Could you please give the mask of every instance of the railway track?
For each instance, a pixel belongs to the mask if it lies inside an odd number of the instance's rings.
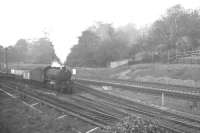
[[[119,113],[118,115],[119,116],[110,114],[105,111],[104,112],[99,109],[100,110],[97,110],[93,108],[84,106],[85,105],[80,105],[83,103],[78,103],[75,99],[64,101],[62,101],[56,98],[51,96],[45,95],[41,93],[30,91],[25,90],[20,87],[23,87],[10,82],[8,83],[9,82],[5,83],[4,81],[3,85],[1,82],[2,87],[6,89],[6,91],[10,91],[13,92],[14,88],[15,90],[17,85],[17,90],[17,91],[31,98],[46,104],[55,108],[67,114],[78,118],[91,124],[99,127],[104,128],[108,126],[112,126],[117,122],[119,122],[122,117],[122,114],[120,118],[119,115],[120,117]]]
[[[162,110],[149,106],[139,103],[128,100],[106,93],[96,90],[84,85],[84,88],[82,84],[76,83],[76,87],[85,91],[102,99],[103,99],[103,101],[114,106],[119,106],[117,107],[122,108],[130,112],[135,113],[142,114],[142,115],[157,119],[158,120],[162,123],[164,123],[162,125],[167,128],[167,127],[171,127],[171,129],[177,129],[177,132],[189,132],[187,133],[194,132],[200,132],[200,120],[195,118],[192,118],[188,116],[184,116],[172,113],[173,112],[170,112]]]
[[[189,118],[186,116],[181,116],[164,111],[155,109],[156,108],[148,107],[145,105],[141,105],[141,104],[108,94],[95,90],[79,83],[75,83],[75,87],[84,91],[91,94],[97,98],[102,100],[95,100],[89,97],[78,95],[69,98],[67,102],[65,101],[61,103],[57,98],[47,97],[46,95],[25,91],[22,89],[22,93],[24,93],[29,96],[40,100],[61,109],[66,113],[84,120],[94,125],[101,127],[110,126],[118,121],[128,114],[139,114],[140,116],[155,120],[156,119],[159,123],[160,126],[170,131],[177,133],[184,133],[182,132],[188,133],[192,132],[196,133],[200,132],[200,124],[199,120],[193,118]],[[23,87],[13,82],[6,83],[10,85],[12,84],[11,89],[16,86]],[[69,105],[66,108],[66,104]],[[41,99],[41,97],[44,98],[45,99]]]
[[[116,79],[94,78],[89,78],[85,77],[87,78],[75,78],[75,80],[93,80],[105,82],[117,83],[131,85],[141,86],[146,87],[157,88],[167,90],[172,90],[186,92],[196,93],[200,93],[200,87],[195,87],[180,85],[167,84],[163,83],[149,82],[140,81],[132,80]]]
[[[141,81],[141,84],[139,81],[137,85],[135,84],[128,84],[108,81],[102,80],[86,79],[78,79],[78,78],[74,81],[77,81],[81,83],[97,85],[103,86],[102,85],[112,86],[118,88],[122,88],[126,90],[132,91],[136,91],[140,92],[153,94],[160,95],[163,93],[167,96],[168,96],[181,99],[188,99],[197,101],[200,100],[200,94],[199,92],[193,93],[195,92],[189,92],[177,90],[168,89],[156,88],[149,86],[144,86]]]
[[[116,80],[119,82],[138,85],[142,85],[146,87],[150,86],[150,87],[163,89],[170,90],[174,90],[186,92],[199,93],[200,93],[200,88],[198,87],[192,87],[181,85],[166,84],[162,83],[156,83],[148,82],[136,81],[126,80],[128,81],[124,80]]]
[[[199,93],[200,93],[200,87],[195,87],[180,85],[167,84],[163,83],[148,82],[132,80],[116,79],[110,79],[106,78],[108,79],[98,77],[97,79],[97,77],[93,78],[83,77],[77,78],[76,76],[75,80],[81,81],[84,80],[93,81],[91,80],[96,81],[100,81],[104,82],[117,83],[129,85],[144,86],[142,87],[156,88],[166,90],[172,90],[184,92]],[[0,72],[0,77],[14,78],[12,77],[16,75],[11,74],[7,75],[6,73]]]

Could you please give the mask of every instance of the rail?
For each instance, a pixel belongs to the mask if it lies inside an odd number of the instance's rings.
[[[197,100],[199,101],[200,99],[200,93],[186,92],[185,91],[173,90],[161,89],[152,87],[148,87],[140,85],[136,85],[132,84],[133,85],[120,83],[114,82],[100,80],[88,79],[86,79],[76,78],[75,81],[77,81],[81,83],[91,84],[98,85],[102,85],[100,86],[104,85],[111,86],[119,88],[121,88],[132,91],[135,91],[148,93],[161,95],[163,93],[168,96],[178,98],[184,99]]]
[[[56,98],[39,93],[35,92],[35,93],[27,91],[18,87],[17,90],[21,93],[33,99],[50,106],[67,114],[78,118],[91,124],[97,126],[101,128],[106,128],[104,127],[109,126],[114,123],[118,120],[120,120],[115,117],[110,115],[103,112],[98,111],[88,108],[74,104],[75,103],[64,102]],[[5,87],[7,91],[10,90],[12,90],[17,88],[4,83],[3,85],[1,82],[1,84],[4,89]]]

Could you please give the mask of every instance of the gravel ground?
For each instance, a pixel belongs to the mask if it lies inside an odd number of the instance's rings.
[[[7,95],[1,92],[0,93],[0,133],[67,133],[78,133],[87,131],[93,128],[95,128],[94,127],[82,121],[70,116],[66,116],[62,118],[59,118],[59,116],[63,115],[62,113],[55,110],[44,105],[37,105],[38,107],[37,108],[43,111],[45,111],[41,113],[32,109],[26,105],[22,103],[23,102],[18,99],[13,99],[11,98]]]

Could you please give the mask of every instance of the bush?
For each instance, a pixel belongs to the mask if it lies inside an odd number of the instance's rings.
[[[149,120],[146,120],[139,117],[134,117],[130,116],[126,118],[120,122],[115,125],[117,126],[112,127],[102,131],[104,133],[169,133],[171,132],[163,128],[158,125],[158,122],[153,121]]]

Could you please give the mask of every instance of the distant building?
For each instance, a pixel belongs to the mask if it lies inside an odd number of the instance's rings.
[[[115,68],[120,66],[125,65],[129,63],[129,59],[125,59],[125,60],[116,61],[110,62],[110,68]]]

